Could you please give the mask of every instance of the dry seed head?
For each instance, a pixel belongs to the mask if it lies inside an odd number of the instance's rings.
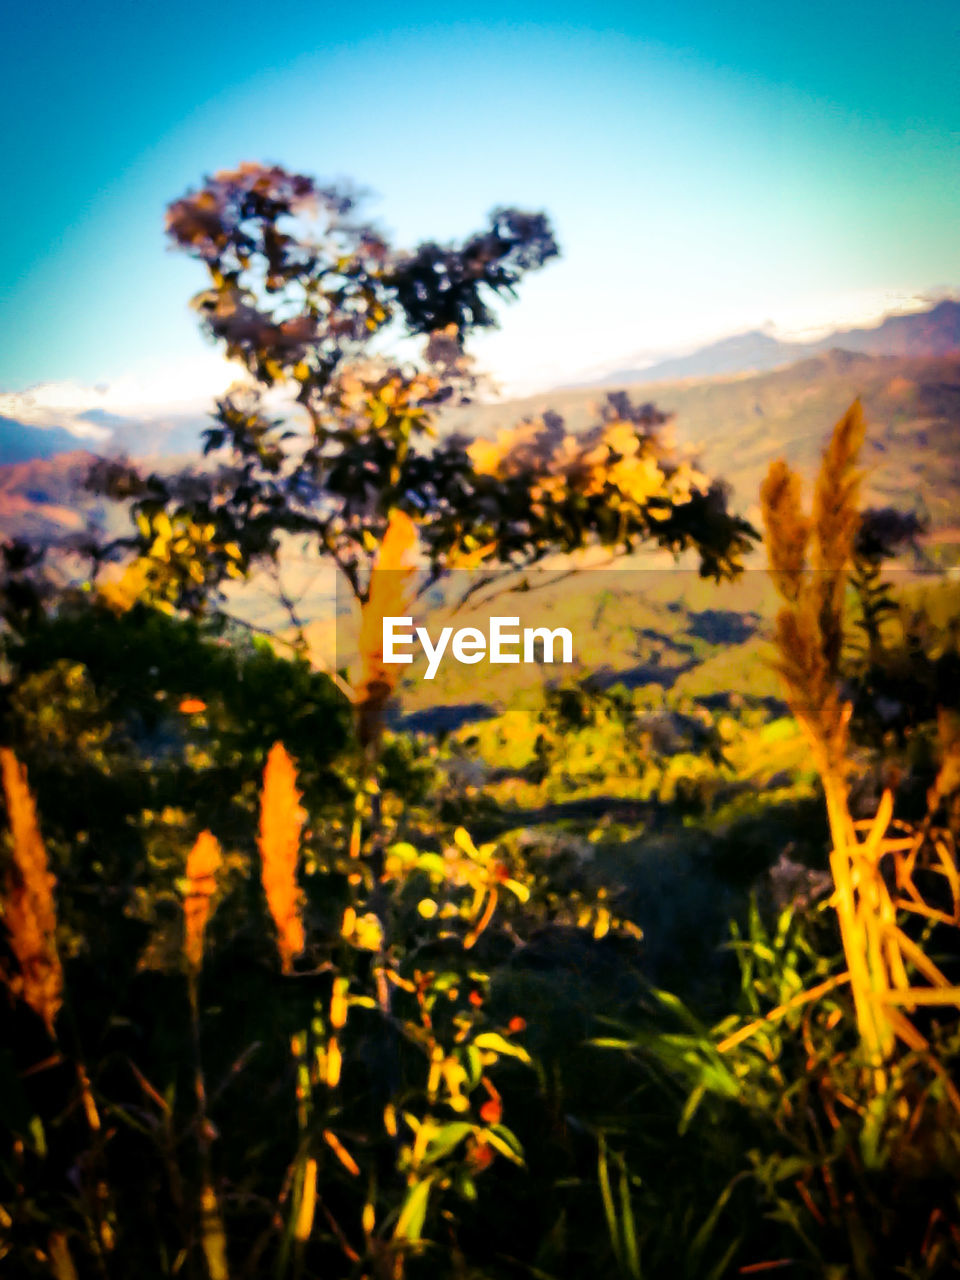
[[[216,874],[222,863],[219,843],[210,831],[202,831],[188,855],[186,871],[187,884],[183,907],[185,926],[184,952],[191,970],[198,971],[202,965],[204,933],[211,912],[212,898],[216,890]]]
[[[823,652],[828,665],[835,674],[838,667],[842,642],[842,613],[847,571],[860,521],[859,508],[861,472],[855,467],[866,429],[860,401],[856,401],[836,425],[823,455],[815,487],[813,510],[814,540],[814,565]]]
[[[271,749],[264,772],[261,799],[260,831],[261,877],[267,901],[277,932],[277,944],[283,972],[291,972],[293,958],[303,951],[305,942],[302,918],[302,894],[296,878],[301,831],[306,815],[299,803],[301,795],[296,786],[296,766],[281,742],[277,742]]]
[[[781,595],[792,604],[798,600],[804,583],[807,550],[812,524],[802,509],[802,486],[800,478],[781,458],[771,464],[760,494],[771,576]]]
[[[9,823],[12,834],[12,859],[3,900],[4,921],[20,973],[9,984],[14,994],[20,996],[43,1020],[52,1036],[55,1020],[62,1003],[63,977],[55,940],[56,911],[53,893],[56,882],[48,870],[47,857],[38,826],[34,802],[28,787],[26,771],[9,748],[0,748],[0,762]]]
[[[778,668],[786,684],[791,706],[798,717],[819,727],[820,735],[826,740],[835,732],[839,706],[835,681],[824,656],[818,619],[810,596],[806,595],[798,608],[780,610],[776,622],[776,640],[780,656]]]
[[[849,561],[859,522],[858,498],[862,476],[856,465],[865,434],[865,422],[860,402],[856,400],[836,425],[823,454],[815,488],[813,505],[815,569],[843,570]]]
[[[858,505],[860,475],[854,467],[865,430],[860,402],[855,402],[835,427],[824,453],[816,482],[812,521],[802,510],[800,478],[781,460],[772,464],[760,491],[771,576],[788,605],[777,617],[776,640],[780,656],[778,666],[786,684],[792,709],[815,743],[823,764],[839,777],[844,773],[845,721],[836,683],[842,642],[843,602],[847,569],[859,522]],[[813,547],[812,572],[807,569],[806,556],[812,533]]]

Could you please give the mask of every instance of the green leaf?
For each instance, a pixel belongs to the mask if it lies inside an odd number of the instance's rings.
[[[741,1242],[741,1237],[737,1236],[716,1265],[707,1274],[704,1280],[720,1280],[730,1274],[730,1266]]]
[[[622,1268],[622,1254],[618,1219],[610,1183],[606,1143],[601,1133],[599,1139],[598,1164],[598,1179],[611,1246],[619,1268]]]
[[[701,1102],[706,1091],[706,1085],[702,1083],[694,1088],[686,1102],[681,1115],[678,1127],[678,1134],[683,1135],[687,1130]]]
[[[430,1194],[435,1175],[431,1175],[414,1184],[408,1193],[404,1203],[394,1231],[394,1239],[420,1240]]]
[[[468,1122],[460,1121],[449,1123],[441,1127],[427,1145],[424,1155],[424,1160],[428,1163],[434,1163],[450,1153],[469,1134],[475,1131],[475,1126]]]
[[[512,1131],[502,1125],[498,1124],[487,1128],[484,1132],[487,1141],[497,1150],[513,1162],[519,1165],[523,1165],[523,1147]]]
[[[689,1247],[689,1255],[691,1262],[696,1263],[704,1252],[717,1226],[719,1220],[734,1190],[741,1180],[746,1177],[746,1173],[741,1173],[734,1176],[721,1193],[711,1212],[696,1233]]]
[[[472,1090],[479,1084],[482,1074],[482,1064],[479,1051],[472,1045],[468,1045],[465,1052],[461,1052],[460,1058],[461,1064],[466,1072],[468,1088]]]
[[[625,1160],[621,1155],[618,1159],[620,1167],[619,1189],[621,1210],[623,1257],[631,1280],[642,1280],[642,1274],[636,1230],[636,1226],[630,1194],[630,1181]]]
[[[475,1037],[473,1043],[477,1049],[497,1053],[501,1055],[514,1057],[526,1063],[531,1063],[530,1055],[520,1046],[513,1044],[498,1033],[492,1032],[485,1032]]]
[[[47,1152],[45,1130],[39,1115],[35,1115],[30,1118],[28,1129],[37,1155],[42,1159],[46,1157]]]

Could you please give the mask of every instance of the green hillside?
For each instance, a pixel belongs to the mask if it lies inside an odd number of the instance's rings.
[[[927,512],[935,528],[945,529],[955,524],[960,490],[960,355],[918,358],[872,357],[836,350],[770,373],[630,387],[633,399],[649,399],[675,414],[679,440],[701,446],[704,470],[729,480],[741,509],[755,504],[760,482],[770,460],[780,455],[805,472],[813,472],[822,446],[825,422],[834,422],[856,396],[863,401],[869,425],[865,458],[869,466],[866,493],[868,502],[891,503]],[[591,422],[591,407],[603,397],[603,388],[558,391],[498,404],[470,405],[447,414],[450,429],[485,434],[550,409],[560,413],[575,430]]]

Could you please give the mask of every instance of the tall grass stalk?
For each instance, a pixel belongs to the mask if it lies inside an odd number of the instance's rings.
[[[199,981],[203,957],[204,932],[212,909],[212,899],[216,891],[216,874],[222,863],[219,844],[209,831],[203,831],[197,839],[187,859],[184,905],[184,941],[194,1057],[194,1087],[197,1109],[197,1138],[202,1183],[200,1198],[201,1241],[209,1280],[229,1280],[226,1236],[212,1175],[211,1147],[213,1131],[207,1112],[207,1095],[202,1059],[201,1030],[199,1007]]]
[[[776,618],[777,664],[786,686],[789,703],[808,740],[823,786],[832,842],[830,864],[835,890],[833,902],[837,913],[860,1037],[880,1091],[886,1086],[883,1064],[892,1056],[898,1037],[911,1049],[926,1049],[926,1040],[902,1012],[920,1004],[960,1005],[960,995],[927,954],[898,927],[897,913],[900,906],[923,914],[923,902],[912,881],[912,867],[925,833],[892,836],[893,798],[887,790],[869,823],[854,822],[849,805],[848,727],[851,707],[841,699],[839,680],[844,631],[844,598],[858,524],[861,474],[856,465],[866,429],[861,407],[856,401],[837,424],[824,452],[815,487],[812,517],[803,513],[800,480],[782,460],[773,463],[760,491],[771,576],[784,603]],[[893,898],[880,865],[888,855],[895,861],[895,882],[904,892]],[[929,988],[911,986],[908,967],[917,971],[931,984]],[[944,864],[942,871],[950,879],[952,870]]]
[[[298,787],[297,766],[280,741],[270,749],[263,776],[260,810],[260,831],[261,881],[275,927],[277,947],[283,974],[291,974],[295,957],[304,951],[303,896],[297,879],[302,830],[307,814],[300,804],[301,793]],[[304,1250],[312,1232],[316,1203],[317,1162],[311,1153],[309,1131],[312,1101],[311,1079],[308,1063],[308,1031],[306,1027],[291,1037],[291,1050],[296,1076],[297,1119],[300,1141],[294,1162],[290,1210],[278,1260],[278,1274],[285,1270],[292,1245],[296,1275],[302,1273]]]
[[[62,1004],[63,992],[63,974],[56,943],[55,877],[49,871],[46,851],[39,829],[34,801],[28,785],[26,771],[10,748],[0,748],[0,768],[12,841],[12,857],[4,897],[4,920],[11,949],[17,962],[18,973],[10,979],[3,975],[14,995],[23,999],[42,1019],[51,1037],[55,1035],[54,1025]]]
[[[26,769],[10,748],[0,748],[0,770],[12,842],[12,857],[3,894],[3,917],[11,950],[18,966],[13,975],[0,971],[13,996],[21,999],[40,1017],[51,1040],[60,1045],[57,1022],[64,1004],[64,977],[56,941],[57,913],[55,896],[56,878],[49,870],[46,850],[40,831],[34,798],[29,788]],[[107,1276],[106,1258],[116,1245],[108,1184],[94,1172],[102,1160],[105,1138],[102,1122],[73,1022],[73,1052],[70,1056],[90,1142],[89,1171],[81,1186],[90,1242],[100,1275]],[[51,1238],[51,1263],[67,1275],[72,1264],[67,1239],[56,1233]]]

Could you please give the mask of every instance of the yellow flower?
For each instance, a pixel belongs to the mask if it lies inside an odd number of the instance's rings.
[[[377,916],[373,913],[368,913],[357,918],[353,934],[353,941],[359,949],[371,951],[379,951],[383,941],[383,932],[381,924]]]
[[[625,496],[638,505],[643,505],[653,496],[662,490],[665,476],[653,458],[632,456],[615,463],[608,473],[609,481]]]
[[[621,421],[616,421],[608,425],[602,438],[612,451],[625,457],[631,457],[639,451],[640,443],[635,425],[629,422]]]
[[[467,452],[475,471],[479,475],[488,475],[495,476],[506,453],[506,449],[499,439],[493,441],[482,439],[475,440],[467,447]]]

